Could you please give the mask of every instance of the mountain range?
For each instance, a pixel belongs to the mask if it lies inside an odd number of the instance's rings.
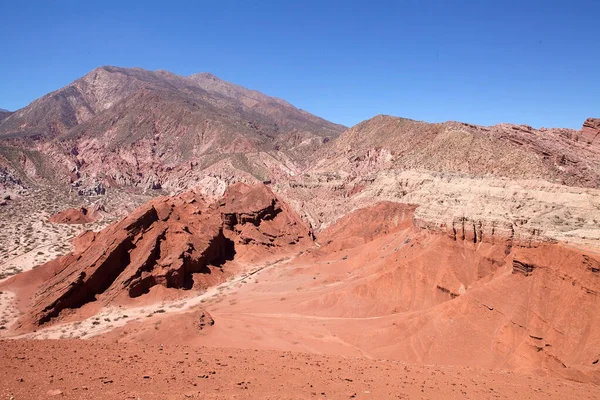
[[[540,178],[562,184],[596,188],[600,185],[600,164],[597,155],[600,147],[600,124],[594,119],[587,120],[582,130],[562,129],[534,129],[528,126],[506,124],[484,127],[458,122],[430,123],[379,115],[349,129],[296,108],[285,101],[223,81],[208,72],[184,77],[167,72],[105,66],[96,69],[65,87],[36,100],[26,107],[6,115],[0,122],[0,165],[8,168],[23,181],[74,186],[84,194],[97,187],[138,187],[144,189],[180,190],[209,176],[229,176],[232,180],[281,182],[295,179],[306,172],[316,171],[352,176],[381,169],[420,169],[486,176],[532,179]]]
[[[210,74],[204,73],[183,77],[164,71],[101,67],[68,85],[37,100],[0,121],[0,136],[10,149],[3,146],[6,162],[22,176],[25,169],[15,157],[22,147],[33,153],[26,155],[21,152],[21,158],[37,159],[32,163],[45,170],[27,174],[29,180],[41,177],[64,184],[66,176],[73,184],[82,174],[90,185],[159,187],[162,173],[185,164],[207,166],[224,159],[257,175],[244,154],[269,152],[283,165],[291,155],[300,161],[306,152],[337,136],[345,127],[331,123],[299,109],[284,101],[221,80]]]

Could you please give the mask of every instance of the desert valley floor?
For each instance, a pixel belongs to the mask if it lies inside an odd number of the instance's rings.
[[[190,191],[173,198],[157,198],[99,233],[82,233],[75,239],[72,253],[0,282],[2,306],[2,385],[6,398],[159,398],[595,398],[599,395],[596,304],[598,253],[559,244],[512,245],[499,239],[492,243],[419,229],[413,222],[415,206],[384,201],[351,213],[314,237],[299,218],[265,186],[233,185],[217,206],[203,203],[203,196]],[[159,283],[176,268],[173,258],[208,257],[212,241],[218,241],[224,228],[217,228],[208,240],[196,242],[193,234],[187,237],[196,248],[181,246],[182,234],[199,229],[198,236],[206,235],[211,224],[224,225],[226,234],[234,244],[234,255],[197,271],[192,262],[178,266],[190,271],[191,286],[179,288]],[[99,269],[108,264],[118,265],[115,281],[85,287],[96,296],[75,305],[67,305],[84,275],[92,280]],[[130,256],[111,259],[121,241],[131,240],[144,251],[139,261]],[[135,265],[155,280],[140,294],[134,293],[128,273],[136,276]],[[63,310],[47,322],[40,322],[49,310],[62,304]],[[74,218],[82,211],[74,209],[57,217]],[[143,222],[144,226],[128,236],[121,233]],[[156,267],[143,262],[148,254],[154,254]]]

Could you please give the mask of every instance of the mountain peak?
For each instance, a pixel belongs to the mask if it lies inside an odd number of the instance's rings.
[[[218,77],[213,74],[209,72],[201,72],[199,73],[198,73],[190,75],[190,78],[195,79],[193,78],[200,79],[206,79],[218,81],[222,81]]]
[[[0,121],[6,118],[12,114],[12,112],[8,110],[0,108]]]
[[[11,116],[0,121],[0,136],[50,138],[60,137],[73,130],[84,132],[82,125],[93,119],[95,128],[87,131],[101,136],[110,128],[98,122],[98,117],[107,123],[108,113],[116,120],[137,120],[143,115],[147,120],[156,122],[175,112],[184,114],[173,119],[174,130],[189,130],[192,135],[202,131],[205,121],[221,122],[229,127],[223,135],[248,136],[242,142],[247,146],[263,148],[266,138],[271,138],[271,147],[273,139],[295,131],[311,137],[335,137],[345,128],[298,109],[283,100],[221,80],[211,73],[205,72],[186,77],[163,70],[152,71],[139,68],[126,68],[106,65],[98,67],[70,84],[35,101]],[[136,124],[121,128],[130,131],[138,128]],[[140,136],[150,135],[148,128],[144,127]]]

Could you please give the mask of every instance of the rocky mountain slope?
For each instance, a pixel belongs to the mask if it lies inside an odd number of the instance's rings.
[[[486,127],[454,122],[432,124],[387,116],[378,116],[349,129],[326,121],[293,107],[287,102],[223,81],[208,73],[183,77],[164,71],[150,71],[112,67],[101,67],[61,89],[39,99],[0,122],[0,162],[14,175],[25,181],[70,185],[81,194],[103,194],[106,188],[136,187],[177,192],[196,185],[205,186],[207,194],[222,195],[225,186],[236,181],[252,183],[267,181],[311,185],[317,180],[336,180],[346,186],[362,187],[365,175],[373,176],[382,171],[403,171],[412,170],[462,174],[469,177],[488,177],[518,179],[539,179],[568,186],[596,188],[600,185],[600,139],[597,119],[589,118],[581,130],[561,129],[534,129],[528,126],[504,124]]]
[[[130,97],[140,93],[156,93],[156,99],[174,103],[178,106],[190,104],[192,109],[211,107],[207,112],[214,112],[216,108],[221,110],[221,116],[231,120],[244,119],[247,124],[254,124],[248,131],[255,131],[255,136],[279,133],[284,134],[292,131],[300,133],[308,132],[325,137],[334,136],[343,128],[303,111],[280,99],[270,97],[221,80],[210,74],[197,74],[190,77],[179,76],[166,71],[149,71],[138,68],[124,68],[106,66],[98,68],[70,84],[35,101],[26,107],[17,111],[7,120],[0,123],[0,136],[34,136],[42,138],[52,138],[66,133],[74,127],[88,121]],[[135,114],[129,115],[117,114],[119,118],[144,117]]]
[[[310,171],[337,171],[350,176],[382,169],[415,169],[439,172],[454,172],[466,175],[481,177],[489,176],[516,179],[541,179],[566,185],[596,188],[600,187],[600,137],[591,136],[595,119],[587,119],[582,131],[567,129],[534,129],[528,126],[507,124],[485,127],[456,122],[436,123],[432,124],[423,122],[381,115],[365,121],[346,131],[315,155],[316,164]]]
[[[5,109],[0,108],[0,121],[8,117],[12,112]]]
[[[43,97],[0,121],[1,156],[12,165],[15,172],[37,181],[71,183],[77,186],[139,186],[152,189],[161,188],[173,169],[183,174],[191,168],[203,169],[219,161],[229,163],[232,168],[258,180],[267,179],[269,174],[247,158],[246,154],[270,153],[277,169],[288,170],[288,158],[292,157],[301,164],[305,155],[323,142],[336,137],[344,128],[298,109],[286,102],[223,81],[210,74],[200,74],[184,77],[167,72],[111,67],[101,67],[65,87]],[[33,168],[26,169],[25,163],[33,164]]]
[[[507,232],[515,238],[534,241],[560,241],[600,247],[600,143],[592,137],[593,119],[588,120],[581,131],[565,129],[534,129],[530,127],[505,124],[489,127],[482,127],[456,122],[433,124],[386,116],[377,116],[346,131],[314,153],[311,165],[303,174],[275,184],[274,188],[316,229],[323,229],[352,210],[384,200],[418,205],[415,216],[423,226],[444,231],[466,227],[484,237]]]

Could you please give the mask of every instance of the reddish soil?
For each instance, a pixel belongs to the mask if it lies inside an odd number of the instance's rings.
[[[0,341],[0,383],[3,398],[24,399],[64,398],[77,399],[257,399],[425,399],[438,398],[513,399],[517,398],[538,399],[595,399],[600,397],[600,386],[550,378],[525,376],[508,372],[493,372],[467,367],[415,366],[393,361],[299,353],[162,345],[128,344],[109,342],[61,341]]]

